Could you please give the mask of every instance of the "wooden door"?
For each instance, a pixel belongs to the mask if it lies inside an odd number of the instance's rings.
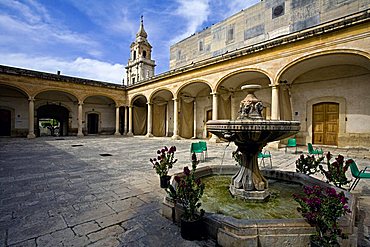
[[[333,145],[337,145],[338,134],[339,128],[339,104],[335,103],[321,103],[313,105],[313,144]]]
[[[11,112],[8,110],[4,109],[0,109],[0,136],[10,136],[11,134]]]
[[[206,113],[206,122],[210,120],[212,120],[212,110],[208,110]],[[211,133],[207,131],[207,138],[211,138],[212,133],[211,135]]]
[[[95,113],[91,113],[89,114],[88,115],[88,124],[87,122],[88,128],[88,134],[96,134],[98,133],[98,129],[99,115]]]

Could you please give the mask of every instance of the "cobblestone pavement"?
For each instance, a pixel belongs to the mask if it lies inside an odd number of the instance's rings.
[[[179,160],[172,172],[180,172],[185,165],[190,165],[190,155],[189,151],[191,140],[174,141],[168,138],[122,137],[100,137],[91,137],[39,138],[31,140],[18,138],[0,138],[0,247],[7,246],[156,246],[216,246],[213,240],[191,242],[181,239],[179,227],[160,215],[161,202],[165,194],[159,187],[159,180],[148,159],[156,156],[156,150],[164,146],[176,145],[177,149],[176,156]],[[232,143],[228,148],[226,143],[208,143],[208,159],[200,165],[234,164],[230,153],[236,149]],[[272,151],[273,159],[273,169],[288,170],[294,171],[294,161],[298,158],[296,154],[286,153],[282,150]],[[346,157],[354,158],[360,167],[370,164],[370,154],[368,150],[356,149],[330,149],[335,154],[341,153]],[[368,181],[361,181],[355,191],[360,197],[361,215],[370,214],[370,190]],[[367,228],[370,224],[369,217],[361,217],[359,228],[361,237],[360,242],[366,247]],[[306,152],[305,146],[299,150]]]

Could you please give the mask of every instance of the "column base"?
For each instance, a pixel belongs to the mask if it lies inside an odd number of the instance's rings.
[[[121,136],[121,133],[117,132],[115,132],[114,135],[117,136]]]
[[[127,135],[129,137],[133,137],[134,136],[132,132],[128,132]]]
[[[149,133],[148,133],[144,136],[148,138],[153,137],[153,134]]]
[[[84,137],[84,134],[83,133],[79,133],[78,132],[77,137]]]
[[[274,142],[270,142],[265,146],[268,148],[272,150],[278,150],[279,148],[280,141],[272,141]]]
[[[31,133],[27,135],[27,138],[31,139],[36,138],[35,134],[33,133]]]
[[[212,134],[211,138],[209,140],[210,143],[220,143],[221,141],[217,136]]]
[[[179,140],[182,138],[178,135],[174,135],[170,138],[173,140]]]

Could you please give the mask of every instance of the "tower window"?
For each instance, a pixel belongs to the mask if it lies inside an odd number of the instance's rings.
[[[146,58],[147,53],[146,52],[144,49],[143,53],[143,57]]]
[[[134,51],[133,54],[133,60],[137,59],[136,58],[136,51]]]
[[[135,84],[135,77],[133,77],[132,80],[132,84]]]

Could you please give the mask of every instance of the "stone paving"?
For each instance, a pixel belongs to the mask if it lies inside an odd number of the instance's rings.
[[[164,146],[176,145],[177,149],[176,156],[179,160],[172,173],[181,171],[183,166],[190,165],[190,155],[189,151],[191,140],[174,141],[169,138],[121,137],[80,137],[23,139],[17,138],[0,138],[0,246],[149,246],[217,246],[213,240],[187,242],[181,238],[178,226],[161,216],[160,209],[165,192],[159,188],[159,179],[148,160],[156,156],[156,150]],[[370,196],[369,181],[361,181],[355,191],[360,197],[360,246],[366,246],[368,235],[367,228],[370,224],[370,219],[365,215],[370,214]],[[208,143],[208,158],[200,166],[226,164],[235,165],[230,153],[236,149],[234,143],[227,147],[227,143]],[[297,154],[285,153],[283,148],[277,151],[271,150],[273,157],[273,169],[294,171]],[[370,151],[363,149],[329,149],[335,154],[341,153],[347,158],[354,158],[360,167],[370,166]],[[305,147],[299,147],[300,151],[306,152]]]

